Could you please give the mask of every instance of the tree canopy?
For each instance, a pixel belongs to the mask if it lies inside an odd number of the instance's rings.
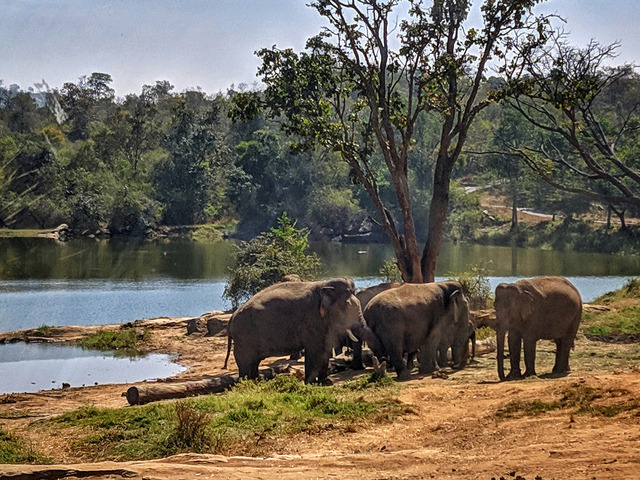
[[[546,20],[532,16],[531,9],[538,2],[532,0],[486,1],[481,4],[482,24],[479,28],[466,28],[471,2],[462,0],[435,0],[428,9],[420,1],[324,0],[310,3],[328,22],[328,27],[308,40],[306,51],[297,53],[290,49],[267,48],[257,52],[263,63],[258,73],[265,85],[264,91],[234,97],[237,118],[248,118],[260,112],[281,120],[284,131],[298,138],[298,148],[307,149],[320,145],[337,152],[350,167],[351,178],[365,189],[377,212],[376,221],[387,234],[395,250],[398,266],[406,282],[434,281],[437,259],[445,230],[452,172],[461,155],[474,120],[493,100],[481,91],[490,61],[508,58],[507,50],[515,38],[526,37],[531,44],[545,40]],[[433,179],[425,246],[420,253],[410,184],[409,159],[424,115],[433,115],[439,125],[433,153]],[[391,182],[395,198],[385,197],[380,186],[384,182]]]

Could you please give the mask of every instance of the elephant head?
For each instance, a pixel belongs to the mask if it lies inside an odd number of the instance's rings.
[[[362,331],[366,324],[362,312],[359,300],[355,295],[355,286],[353,280],[345,278],[328,280],[322,287],[320,295],[321,297],[319,310],[321,318],[327,323],[327,330],[334,336],[347,332],[350,338],[354,341],[358,341],[358,338],[354,335],[353,330]]]
[[[505,380],[504,369],[504,353],[505,335],[509,330],[518,329],[524,324],[535,308],[536,301],[541,296],[535,287],[528,280],[522,280],[513,284],[500,283],[496,288],[494,306],[496,312],[497,354],[498,374],[501,381]]]

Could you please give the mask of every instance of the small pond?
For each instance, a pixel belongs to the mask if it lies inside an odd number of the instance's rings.
[[[73,387],[78,387],[98,384],[129,383],[170,377],[186,370],[186,368],[173,362],[172,356],[164,354],[151,354],[140,357],[120,357],[111,352],[101,352],[83,349],[79,347],[55,344],[18,342],[0,346],[0,394],[12,393],[35,392],[42,390],[61,389],[64,382]]]

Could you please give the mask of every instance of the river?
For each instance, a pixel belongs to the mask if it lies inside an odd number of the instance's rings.
[[[119,324],[143,318],[198,316],[209,311],[230,308],[222,296],[235,248],[234,242],[200,243],[183,240],[161,241],[126,240],[122,239],[102,240],[77,239],[64,243],[38,238],[0,239],[0,331],[48,326]],[[487,271],[492,289],[500,282],[540,275],[565,275],[575,284],[586,302],[619,287],[640,274],[640,258],[633,257],[486,246],[444,245],[438,266],[437,279],[449,278],[470,270],[472,266],[481,266]],[[183,369],[164,354],[134,359],[115,357],[111,354],[85,351],[80,348],[21,343],[0,346],[0,393],[24,392],[61,388],[64,382],[72,386],[91,385],[95,383],[124,383],[171,376]],[[384,245],[345,245],[328,243],[311,245],[323,264],[322,277],[351,276],[360,288],[380,282],[379,272],[384,262],[394,256],[391,247]]]
[[[186,240],[154,241],[116,239],[106,240],[75,239],[64,243],[38,238],[0,238],[0,331],[59,325],[93,325],[123,323],[138,319],[166,316],[197,316],[209,311],[229,309],[230,305],[222,296],[235,247],[234,242],[199,243]],[[575,283],[586,302],[623,285],[630,279],[640,275],[640,258],[636,256],[609,255],[489,246],[459,245],[444,245],[438,265],[437,278],[454,277],[476,265],[486,268],[492,288],[500,282],[541,275],[564,275]],[[384,262],[394,256],[391,246],[378,244],[348,245],[327,243],[311,245],[322,261],[322,277],[349,276],[354,278],[358,287],[364,287],[380,282],[379,271]]]

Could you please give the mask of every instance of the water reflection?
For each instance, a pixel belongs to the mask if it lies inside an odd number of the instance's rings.
[[[103,240],[77,239],[64,243],[38,238],[0,238],[0,331],[39,327],[43,325],[92,325],[124,323],[142,318],[196,316],[212,310],[226,310],[231,306],[222,297],[235,246],[233,242],[199,243],[186,240],[154,241],[119,239]],[[438,278],[454,277],[476,266],[483,267],[493,285],[505,277],[514,279],[544,275],[562,275],[574,280],[586,301],[623,285],[630,278],[640,275],[640,256],[629,256],[555,251],[479,245],[443,245],[437,272]],[[393,247],[382,244],[350,245],[330,243],[318,243],[311,246],[321,259],[323,277],[352,276],[360,287],[380,281],[379,272],[385,262],[393,257]]]
[[[48,239],[36,238],[0,238],[0,279],[72,279],[77,280],[100,279],[122,279],[140,281],[145,279],[166,277],[183,279],[202,278],[218,278],[225,277],[232,262],[233,242],[223,241],[212,243],[200,243],[182,239],[155,241],[116,238],[108,240],[74,239],[67,242],[59,242]]]
[[[0,280],[16,280],[53,279],[89,281],[97,279],[119,281],[144,282],[148,280],[174,279],[183,280],[225,280],[233,263],[234,241],[202,243],[181,239],[158,241],[147,241],[139,239],[118,239],[104,240],[74,239],[65,243],[39,238],[0,238]],[[519,276],[554,275],[577,276],[631,276],[640,274],[640,256],[631,256],[589,253],[480,245],[458,245],[444,244],[438,263],[438,276],[466,272],[474,265],[484,266],[489,274],[497,276]],[[377,275],[384,262],[394,257],[392,246],[384,244],[349,245],[334,243],[315,243],[310,246],[321,258],[324,276],[342,276],[363,277]]]
[[[62,388],[62,384],[66,383],[73,387],[109,383],[131,383],[151,379],[166,378],[185,371],[185,367],[173,363],[169,355],[155,354],[132,358],[126,357],[115,357],[112,352],[98,352],[83,349],[79,347],[51,344],[19,343],[0,345],[0,393],[34,392],[56,388]]]

